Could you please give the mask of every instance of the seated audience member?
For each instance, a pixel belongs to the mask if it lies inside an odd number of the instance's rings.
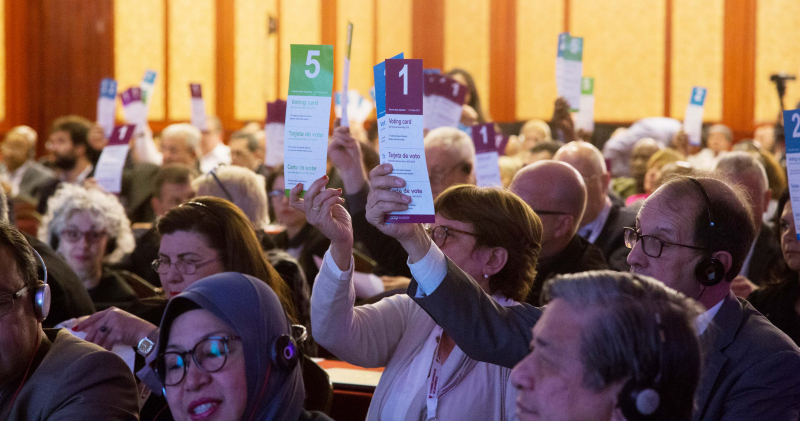
[[[629,176],[632,150],[637,142],[644,138],[652,138],[665,147],[670,145],[675,135],[681,130],[682,122],[673,118],[661,117],[650,117],[639,120],[632,125],[628,129],[614,135],[603,145],[603,153],[606,159],[610,160],[612,165],[611,172],[613,177]]]
[[[529,150],[523,154],[523,166],[526,166],[538,161],[547,160],[552,159],[555,154],[563,145],[561,142],[551,141],[544,141],[536,144]]]
[[[231,151],[231,165],[247,168],[265,177],[270,174],[264,164],[265,151],[258,140],[256,134],[240,130],[232,134],[228,145]]]
[[[201,172],[205,173],[222,164],[227,165],[231,165],[231,150],[223,141],[224,129],[220,120],[217,116],[207,116],[208,127],[208,131],[202,132],[200,142],[199,164]]]
[[[161,321],[157,355],[153,366],[164,389],[172,416],[175,420],[216,419],[245,420],[331,420],[322,413],[305,411],[303,407],[306,396],[300,363],[302,356],[287,316],[276,293],[258,278],[233,272],[226,272],[207,277],[192,285],[170,302]]]
[[[426,162],[431,185],[432,193],[434,199],[446,189],[453,185],[464,184],[474,184],[475,180],[474,170],[475,156],[475,149],[471,138],[464,132],[451,127],[440,127],[429,132],[424,139]]]
[[[643,192],[628,196],[626,200],[626,206],[630,206],[635,203],[641,200],[645,200],[657,187],[657,183],[661,178],[663,166],[673,162],[685,161],[685,157],[679,152],[670,148],[665,148],[657,151],[650,157],[646,164],[646,171],[643,180]]]
[[[167,126],[161,133],[161,149],[163,156],[163,164],[180,163],[199,170],[198,156],[200,155],[200,145],[202,134],[197,128],[190,124],[186,123],[178,123]]]
[[[775,239],[769,227],[762,221],[762,216],[768,206],[771,197],[766,172],[756,158],[745,152],[730,152],[721,155],[716,164],[715,172],[738,186],[745,191],[751,211],[755,219],[756,232],[755,236],[756,240],[752,243],[738,276],[734,279],[732,287],[737,296],[746,298],[753,289],[759,285],[763,285],[767,281],[770,269],[778,265],[781,260],[780,242]]]
[[[546,283],[543,297],[547,303],[542,316],[533,329],[530,354],[512,370],[511,381],[518,390],[517,415],[520,421],[548,419],[591,420],[692,420],[693,399],[700,375],[701,350],[693,321],[702,311],[695,302],[647,277],[607,271],[596,271],[581,274],[560,276]]]
[[[265,251],[274,247],[266,236],[264,229],[270,223],[268,210],[266,182],[264,178],[250,170],[236,166],[222,166],[212,170],[207,174],[199,176],[192,181],[192,187],[198,196],[210,196],[228,200],[242,210],[249,220],[256,235]]]
[[[513,179],[517,172],[522,169],[523,165],[522,161],[516,157],[504,156],[500,156],[498,159],[498,163],[500,171],[501,180],[503,187],[508,187]]]
[[[364,367],[386,367],[371,402],[367,420],[390,419],[512,419],[514,394],[508,382],[509,369],[470,360],[452,341],[407,295],[394,295],[372,304],[354,307],[353,278],[353,234],[349,216],[341,205],[340,190],[323,189],[327,179],[321,178],[308,187],[303,200],[299,199],[300,187],[291,190],[292,205],[305,211],[309,221],[331,239],[331,243],[312,293],[312,324],[317,342],[342,360]],[[526,296],[534,275],[542,234],[541,222],[527,205],[516,196],[504,190],[462,185],[447,189],[435,199],[436,221],[428,234],[422,232],[414,241],[436,243],[441,257],[453,270],[464,271],[479,281],[482,290],[492,295],[494,302],[503,306],[515,305]],[[433,395],[436,402],[434,409],[426,401],[431,399],[427,392],[436,386],[443,391]],[[400,193],[381,190],[381,196],[400,196]],[[430,268],[412,265],[411,270],[425,272]]]
[[[23,232],[20,232],[35,251],[38,252],[47,268],[48,276],[48,283],[51,293],[51,304],[48,317],[42,322],[43,328],[51,328],[66,320],[79,317],[91,315],[95,312],[95,307],[86,289],[78,277],[65,261],[50,247],[35,237]],[[0,188],[0,223],[9,223],[8,212],[8,203],[4,192]],[[43,278],[44,272],[41,262],[36,259],[37,270],[40,274],[40,278]]]
[[[628,250],[625,246],[623,232],[625,227],[634,225],[636,214],[628,209],[613,203],[608,194],[610,178],[603,155],[597,148],[590,143],[581,141],[574,141],[562,147],[552,159],[569,164],[579,172],[585,183],[587,194],[586,209],[581,220],[578,234],[589,242],[599,247],[611,269],[623,271],[630,270],[626,261]]]
[[[47,210],[47,201],[56,191],[62,183],[79,184],[92,175],[95,169],[89,157],[88,133],[92,123],[83,117],[75,116],[67,116],[56,119],[53,123],[47,144],[49,149],[53,154],[57,178],[41,186],[39,193],[37,211],[44,216]]]
[[[192,187],[191,182],[195,175],[195,171],[191,167],[177,163],[175,164],[166,164],[158,170],[153,188],[153,192],[150,202],[155,214],[155,222],[170,210],[189,200],[195,196],[195,192]],[[151,262],[158,258],[160,239],[154,223],[153,226],[148,229],[137,239],[135,248],[125,263],[121,267],[141,277],[154,286],[162,286],[157,272],[152,270]]]
[[[732,280],[737,276],[754,236],[753,218],[741,192],[716,179],[680,177],[666,183],[647,199],[639,213],[636,229],[626,230],[626,243],[633,248],[627,259],[634,273],[651,276],[689,297],[694,297],[707,310],[695,321],[701,341],[710,347],[704,354],[703,371],[695,397],[696,405],[694,419],[793,419],[800,410],[800,378],[796,374],[800,369],[800,351],[794,343],[744,300],[737,300],[730,290]],[[411,264],[431,265],[430,276],[414,278],[407,293],[448,333],[467,355],[478,360],[511,367],[527,355],[531,338],[530,330],[539,318],[541,310],[524,304],[507,309],[493,305],[489,296],[483,293],[473,279],[446,266],[446,261],[427,254],[432,245],[411,241],[423,228],[419,225],[407,224],[401,232],[392,224],[383,223],[384,213],[405,202],[394,197],[383,196],[381,201],[370,201],[367,218],[383,232],[397,237],[409,255]],[[396,179],[384,165],[370,172],[372,192],[383,191],[393,186]],[[422,255],[430,260],[421,263]]]
[[[613,186],[613,190],[619,194],[621,198],[626,199],[633,195],[645,193],[644,182],[649,160],[655,153],[664,148],[662,145],[652,138],[643,138],[634,145],[631,155],[629,168],[630,170],[630,177],[621,177],[614,179]]]
[[[713,169],[720,154],[730,150],[733,143],[733,134],[730,128],[722,124],[715,124],[708,128],[707,137],[707,147],[696,154],[688,156],[688,161],[696,168],[700,170],[709,170]]]
[[[319,270],[314,258],[322,258],[330,244],[329,240],[312,225],[307,223],[304,213],[291,206],[285,192],[284,172],[281,165],[271,173],[267,183],[270,203],[276,215],[276,222],[286,228],[286,229],[272,238],[276,248],[284,250],[299,262],[311,287]]]
[[[37,276],[37,267],[30,246],[16,229],[5,223],[0,223],[0,251],[4,262],[0,277],[0,344],[0,419],[9,420],[46,419],[51,420],[138,420],[139,410],[136,385],[130,370],[122,359],[112,353],[77,338],[64,330],[43,329],[41,324],[48,316],[49,299],[38,302],[39,288],[45,288]]]
[[[461,124],[465,126],[470,126],[476,124],[483,124],[492,119],[487,118],[482,107],[476,84],[470,73],[463,69],[455,68],[446,73],[447,75],[463,85],[467,87],[464,106],[465,111],[462,115],[462,120]],[[471,117],[465,120],[465,114]]]
[[[537,273],[531,289],[525,301],[534,305],[539,305],[541,289],[546,280],[556,275],[608,268],[601,249],[577,234],[586,206],[587,196],[586,187],[580,173],[571,166],[563,162],[542,161],[527,166],[518,172],[509,189],[527,203],[542,220],[543,230],[541,251],[537,267]]]
[[[797,239],[796,229],[793,214],[793,207],[787,190],[781,198],[775,215],[777,219],[773,233],[779,239],[784,261],[773,265],[770,270],[772,277],[751,293],[747,298],[756,309],[763,314],[779,329],[788,335],[796,344],[800,346],[800,278],[798,274],[800,270],[800,243]]]
[[[770,225],[773,221],[778,202],[781,196],[782,192],[786,190],[787,186],[786,174],[780,163],[776,160],[775,156],[761,148],[756,147],[753,143],[747,142],[739,142],[733,149],[735,152],[741,150],[750,153],[761,163],[765,170],[767,175],[768,183],[772,196],[763,216],[762,220]]]
[[[771,154],[774,153],[775,143],[775,126],[772,124],[765,124],[765,125],[758,126],[754,132],[754,142],[761,148],[765,151]]]
[[[76,325],[74,330],[87,332],[86,340],[109,348],[116,343],[136,347],[145,339],[155,342],[157,325],[162,317],[168,301],[202,278],[222,272],[237,272],[253,276],[264,282],[277,293],[290,318],[297,321],[292,293],[281,278],[266,260],[248,220],[239,209],[227,201],[211,197],[198,197],[169,211],[158,221],[157,228],[161,238],[159,258],[151,264],[153,269],[159,273],[166,297],[156,297],[139,300],[128,308],[129,312],[113,307],[95,314]],[[308,292],[306,291],[306,308],[297,308],[308,317]],[[140,377],[145,377],[146,371],[138,373]]]
[[[542,120],[538,119],[533,119],[527,121],[521,128],[518,136],[512,138],[507,144],[505,152],[507,156],[514,156],[519,155],[519,159],[523,159],[525,154],[533,147],[538,144],[543,142],[552,141],[550,126]]]
[[[129,221],[120,203],[113,195],[105,193],[97,189],[88,189],[65,183],[48,202],[48,212],[43,218],[38,235],[40,240],[47,243],[65,260],[78,276],[98,309],[104,309],[110,306],[133,301],[138,297],[127,280],[138,276],[128,272],[113,269],[109,266],[117,263],[134,248],[134,240]],[[141,279],[133,279],[138,282],[146,282]]]
[[[10,197],[14,198],[18,197],[36,204],[39,197],[40,189],[45,185],[54,181],[55,174],[52,170],[35,161],[37,134],[33,129],[27,126],[16,126],[8,131],[0,148],[3,156],[3,162],[8,172],[8,181],[10,185]]]

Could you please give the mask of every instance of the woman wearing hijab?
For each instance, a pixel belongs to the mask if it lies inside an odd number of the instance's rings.
[[[157,358],[152,365],[162,383],[172,416],[176,420],[211,419],[240,420],[330,420],[325,414],[308,412],[303,409],[305,394],[296,344],[291,336],[291,325],[277,295],[262,281],[254,277],[233,272],[224,272],[200,280],[172,299],[168,305],[161,323]]]

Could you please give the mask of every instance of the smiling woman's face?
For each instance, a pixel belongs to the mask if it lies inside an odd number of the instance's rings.
[[[247,407],[247,385],[244,353],[241,340],[229,340],[228,345],[228,355],[222,368],[213,373],[207,373],[199,369],[192,358],[187,356],[188,361],[184,378],[178,385],[165,387],[166,397],[173,417],[176,421],[217,420],[241,420]],[[208,311],[203,309],[196,309],[182,314],[175,319],[171,327],[166,351],[184,352],[192,350],[198,343],[211,336],[237,336],[232,328]]]

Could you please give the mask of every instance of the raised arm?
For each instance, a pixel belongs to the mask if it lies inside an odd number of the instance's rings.
[[[311,300],[311,319],[314,338],[319,344],[344,360],[357,365],[369,367],[386,366],[404,331],[408,310],[412,304],[406,297],[400,296],[383,300],[373,305],[354,308],[355,294],[352,280],[353,268],[352,248],[353,236],[349,213],[341,206],[341,190],[323,189],[328,180],[326,176],[312,184],[302,200],[299,196],[303,185],[296,186],[290,193],[290,202],[295,208],[306,212],[307,221],[331,240],[331,245],[324,258],[323,263],[314,285]]]

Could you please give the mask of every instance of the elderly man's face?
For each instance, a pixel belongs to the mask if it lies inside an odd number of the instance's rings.
[[[429,177],[430,179],[433,197],[434,199],[449,187],[461,184],[474,184],[472,177],[472,163],[461,160],[457,153],[451,149],[445,147],[437,146],[425,148],[425,152]],[[463,171],[469,167],[470,171]]]
[[[31,147],[31,143],[26,140],[25,137],[19,134],[13,134],[5,138],[0,149],[2,150],[3,158],[9,170],[13,171],[20,167],[28,160]]]
[[[26,285],[20,273],[12,255],[5,247],[0,247],[0,256],[6,264],[0,265],[0,301],[5,302],[0,307],[5,309],[9,306],[13,307],[10,312],[0,317],[0,390],[4,389],[8,384],[22,375],[31,359],[39,339],[38,334],[39,330],[33,309],[33,291],[29,290],[19,298],[12,300],[8,294],[14,294]]]
[[[650,158],[658,149],[655,145],[647,144],[642,144],[635,147],[632,152],[630,164],[630,173],[633,178],[639,178],[643,179],[647,169],[647,164]]]
[[[616,384],[607,386],[599,391],[587,388],[584,382],[586,368],[581,353],[582,335],[598,312],[592,308],[576,308],[561,299],[555,299],[545,307],[544,313],[534,327],[530,354],[514,367],[510,379],[517,391],[517,415],[520,421],[543,420],[611,420],[620,386]]]
[[[694,225],[699,210],[695,201],[695,196],[679,197],[661,188],[646,200],[637,218],[637,227],[643,235],[649,235],[670,243],[695,246]],[[703,252],[675,245],[663,244],[660,257],[655,257],[645,254],[640,241],[635,244],[626,261],[631,265],[631,272],[653,277],[666,285],[696,300],[702,287],[696,278],[694,271],[697,264],[703,257]]]
[[[252,152],[247,146],[247,138],[236,138],[230,140],[228,147],[229,146],[231,150],[231,161],[232,165],[247,168],[253,170],[258,166],[260,161],[255,152]]]
[[[171,136],[166,136],[162,138],[161,146],[163,157],[163,164],[180,163],[191,166],[195,166],[197,158],[195,153],[189,146],[188,142],[181,135],[175,135]]]

